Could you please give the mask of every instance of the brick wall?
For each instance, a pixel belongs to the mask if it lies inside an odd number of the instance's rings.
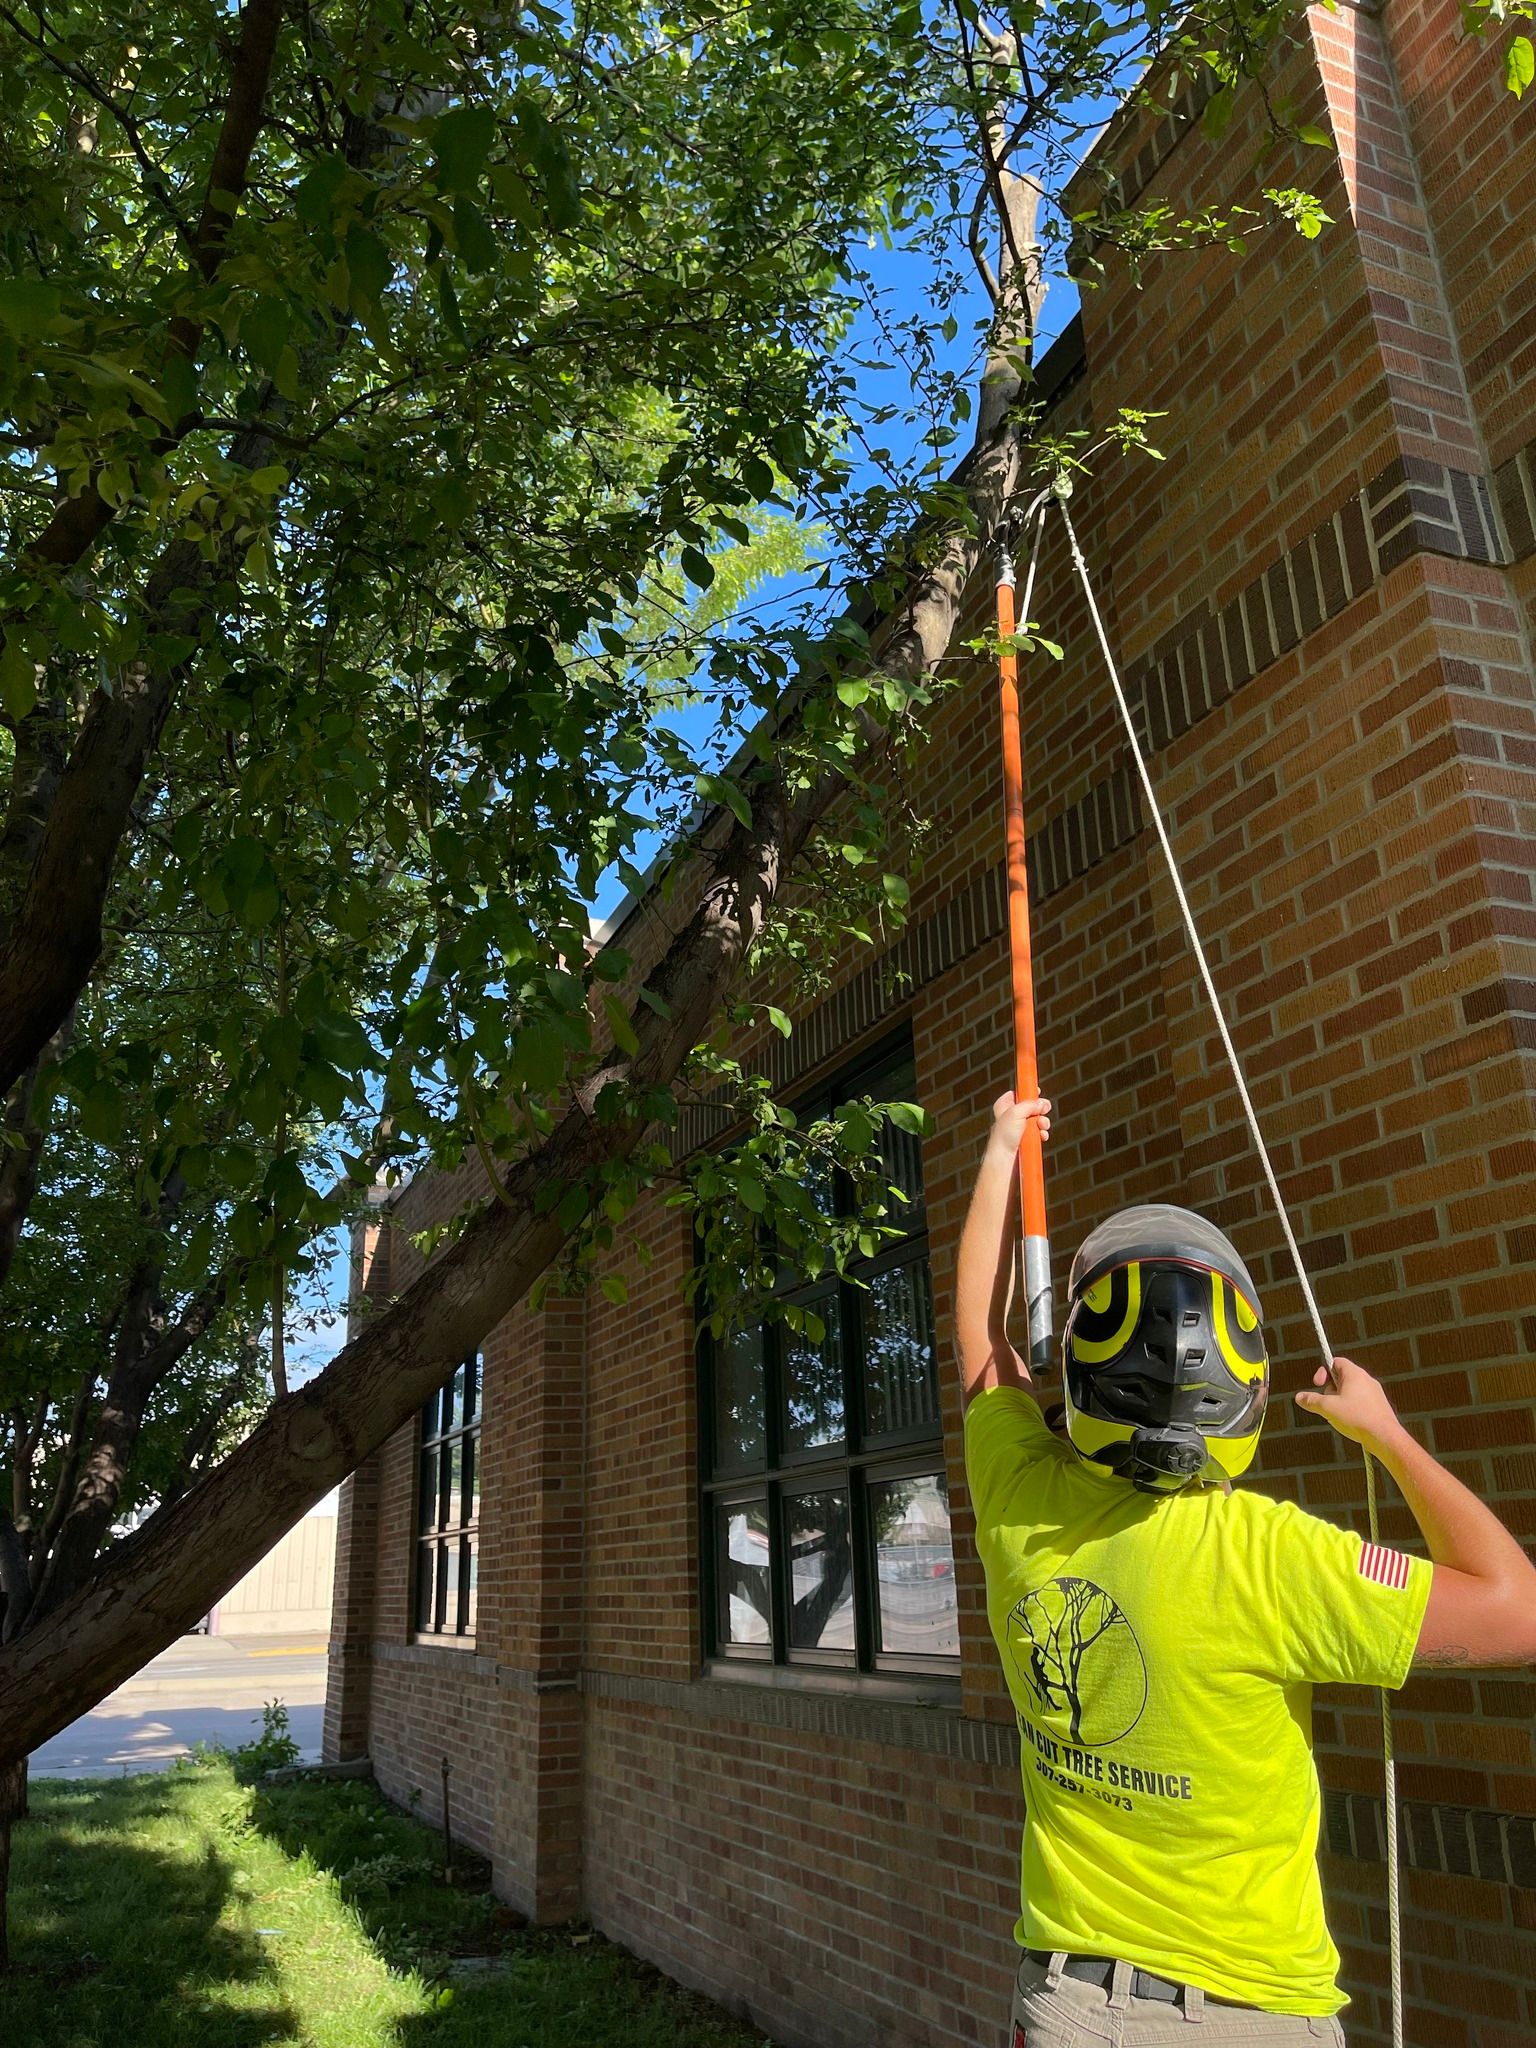
[[[1460,48],[1447,0],[1418,0],[1385,16],[1313,9],[1277,60],[1275,88],[1339,143],[1254,167],[1262,113],[1245,100],[1218,147],[1193,121],[1199,98],[1115,124],[1085,176],[1189,208],[1252,198],[1244,182],[1314,182],[1336,223],[1312,244],[1285,229],[1147,265],[1139,289],[1110,262],[1049,368],[1056,426],[1103,427],[1123,402],[1154,409],[1165,462],[1117,461],[1072,500],[1164,811],[1334,1340],[1383,1372],[1424,1437],[1529,1540],[1536,1534],[1536,901],[1536,730],[1529,634],[1536,586],[1536,481],[1527,442],[1536,270],[1528,227],[1532,115],[1501,93],[1487,52]],[[369,1746],[387,1789],[435,1811],[444,1753],[465,1831],[494,1858],[499,1888],[545,1918],[582,1909],[602,1928],[794,2043],[984,2042],[1003,2024],[1019,1813],[1015,1736],[986,1621],[964,1496],[955,1389],[944,1394],[962,1640],[960,1703],[950,1711],[731,1680],[701,1668],[695,1375],[685,1227],[657,1200],[608,1263],[629,1294],[518,1312],[487,1345],[481,1621],[472,1649],[412,1641],[407,1608],[415,1441],[406,1432],[351,1483],[339,1583],[330,1748]],[[1082,1233],[1120,1203],[1162,1196],[1200,1207],[1234,1232],[1261,1282],[1282,1394],[1310,1371],[1312,1336],[1198,985],[1059,531],[1050,530],[1035,609],[1069,657],[1028,667],[1027,754],[1043,1077],[1059,1108],[1048,1173],[1059,1276]],[[991,1098],[1011,1077],[993,688],[979,675],[938,703],[910,794],[936,826],[904,934],[839,956],[814,1003],[764,985],[798,1028],[748,1047],[791,1090],[905,1019],[935,1133],[924,1151],[936,1300],[947,1354],[955,1241]],[[1398,1704],[1411,2040],[1443,2048],[1512,2048],[1536,2026],[1536,1687],[1524,1676],[1415,1679]],[[1318,1699],[1328,1886],[1359,2048],[1387,2038],[1379,1739],[1372,1700],[1340,1691]],[[1342,1520],[1364,1513],[1359,1458],[1276,1400],[1254,1482]],[[463,1192],[429,1182],[394,1206],[387,1285],[414,1271],[406,1237]],[[623,937],[646,957],[665,940],[662,910],[642,905]],[[1387,1504],[1388,1536],[1409,1539],[1404,1510]],[[978,587],[962,640],[991,604]]]

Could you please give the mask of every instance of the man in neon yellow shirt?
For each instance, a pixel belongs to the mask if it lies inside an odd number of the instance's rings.
[[[1005,1328],[1017,1234],[1017,1151],[1029,1118],[1049,1134],[1049,1103],[1000,1099],[959,1250],[956,1319],[966,1405],[966,1461],[992,1628],[1019,1723],[1026,1809],[1013,2048],[1073,2048],[1100,2040],[1137,2048],[1197,2038],[1204,2048],[1240,2043],[1342,2042],[1337,1953],[1326,1929],[1316,1858],[1320,1795],[1311,1749],[1311,1687],[1323,1682],[1399,1687],[1412,1666],[1520,1664],[1536,1658],[1536,1571],[1499,1521],[1406,1433],[1377,1381],[1344,1358],[1296,1400],[1375,1454],[1398,1481],[1434,1562],[1369,1544],[1292,1506],[1231,1488],[1256,1449],[1269,1382],[1257,1291],[1237,1251],[1206,1219],[1162,1204],[1123,1212],[1092,1233],[1074,1262],[1063,1342],[1065,1435],[1048,1428]]]

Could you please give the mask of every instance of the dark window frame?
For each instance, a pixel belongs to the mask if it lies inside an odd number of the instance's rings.
[[[410,1612],[413,1638],[430,1644],[473,1643],[477,1625],[484,1370],[484,1354],[476,1351],[461,1361],[444,1386],[432,1395],[418,1413],[415,1436]],[[455,1448],[459,1454],[458,1519],[453,1519],[450,1475]],[[425,1490],[429,1459],[435,1468],[434,1501],[429,1505]],[[423,1614],[423,1593],[431,1586],[431,1613]],[[452,1574],[443,1569],[452,1552]]]
[[[933,1363],[933,1418],[873,1435],[868,1428],[868,1367],[865,1318],[869,1297],[860,1285],[911,1264],[923,1267],[932,1326],[932,1288],[927,1206],[920,1184],[915,1201],[898,1215],[906,1227],[901,1238],[850,1264],[848,1276],[798,1282],[791,1276],[779,1291],[782,1300],[808,1305],[835,1294],[843,1326],[844,1438],[835,1444],[793,1449],[784,1443],[786,1327],[778,1321],[763,1324],[763,1454],[757,1466],[720,1465],[716,1425],[717,1343],[706,1330],[707,1303],[699,1305],[697,1338],[699,1446],[700,1618],[705,1665],[729,1676],[776,1684],[804,1682],[858,1690],[906,1684],[929,1696],[958,1699],[961,1671],[959,1646],[950,1654],[898,1651],[881,1648],[879,1559],[871,1508],[871,1488],[887,1481],[938,1476],[947,1499],[948,1473],[936,1336]],[[789,1641],[786,1505],[794,1496],[834,1490],[846,1495],[851,1550],[853,1648],[795,1648]],[[721,1626],[720,1509],[757,1502],[764,1509],[769,1565],[769,1640],[761,1644],[729,1642]],[[846,1100],[883,1094],[892,1071],[913,1064],[911,1032],[904,1030],[875,1044],[797,1102],[797,1114],[815,1114]]]

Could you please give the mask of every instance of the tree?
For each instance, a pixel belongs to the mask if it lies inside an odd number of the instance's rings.
[[[768,942],[814,950],[904,900],[891,842],[898,760],[950,642],[962,590],[1019,477],[1039,268],[1035,209],[1079,136],[1146,55],[1177,47],[1233,76],[1260,63],[1282,13],[1254,3],[1183,21],[1085,0],[995,27],[968,6],[892,13],[854,0],[778,0],[753,11],[611,9],[599,25],[541,6],[431,16],[412,0],[363,11],[249,0],[238,20],[179,1],[134,29],[86,0],[44,12],[0,3],[4,49],[0,674],[9,792],[0,832],[0,1274],[12,1270],[5,1365],[13,1512],[0,1518],[0,1736],[14,1810],[20,1758],[169,1641],[323,1492],[380,1444],[569,1246],[599,1244],[672,1161],[661,1143],[682,1087],[731,1078],[706,1044],[749,954]],[[939,366],[921,396],[938,409],[908,474],[855,487],[856,366],[842,346],[861,284],[851,252],[869,232],[900,235],[980,266],[988,298],[978,402]],[[385,1161],[453,1168],[470,1159],[481,1190],[420,1282],[375,1314],[317,1379],[290,1392],[275,1351],[272,1396],[242,1433],[253,1333],[279,1330],[294,1278]],[[817,1238],[802,1195],[807,1147],[859,1166],[855,1129],[801,1133],[762,1089],[743,1087],[749,1137],[723,1190],[686,1185],[713,1253],[741,1252],[731,1203]],[[610,947],[589,953],[586,901],[655,831],[669,837],[676,936],[649,973]],[[826,581],[852,580],[856,608],[817,627],[734,628],[717,597],[794,553],[785,522],[834,534]],[[34,1213],[58,1220],[59,1258],[110,1239],[100,1306],[72,1281],[77,1328],[56,1345]],[[1160,223],[1163,238],[1228,233],[1229,222]],[[953,476],[951,446],[974,411],[974,448]],[[114,1541],[127,1509],[159,1507]]]

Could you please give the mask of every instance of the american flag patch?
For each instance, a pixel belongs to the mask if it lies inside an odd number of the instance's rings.
[[[1408,1555],[1368,1542],[1363,1542],[1358,1564],[1359,1575],[1368,1580],[1396,1590],[1407,1589],[1410,1570],[1410,1559]]]

